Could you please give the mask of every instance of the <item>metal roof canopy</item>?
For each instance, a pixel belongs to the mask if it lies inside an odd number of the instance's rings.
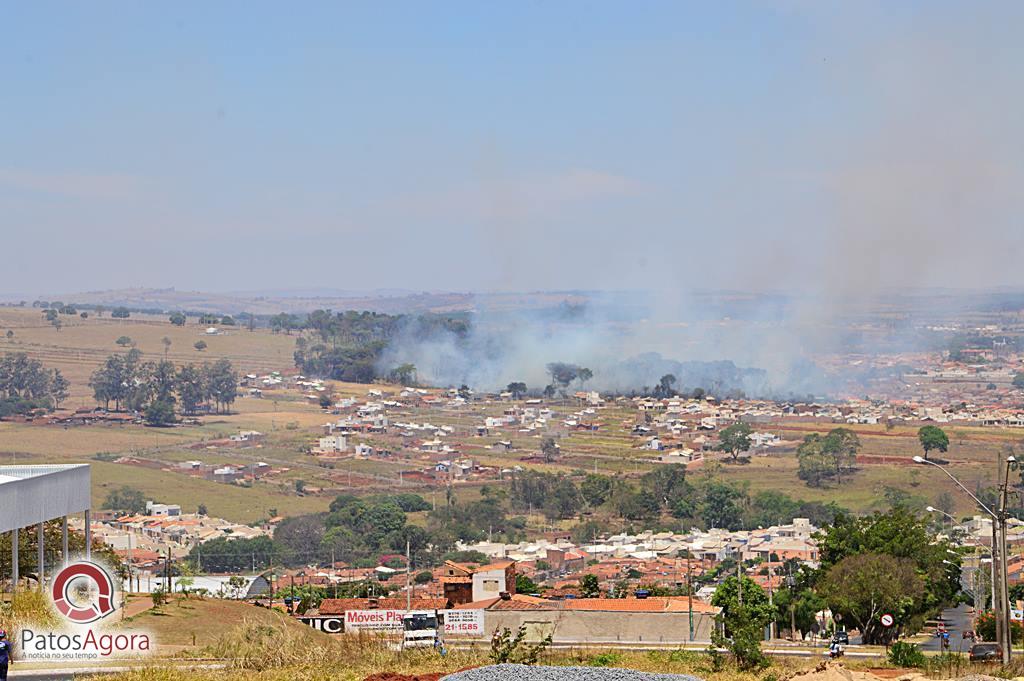
[[[91,473],[89,464],[72,464],[68,465],[44,465],[0,466],[0,532],[5,532],[73,514],[91,510]]]

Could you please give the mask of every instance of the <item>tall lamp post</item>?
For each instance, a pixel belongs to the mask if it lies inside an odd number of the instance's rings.
[[[942,515],[949,519],[951,523],[959,528],[969,535],[970,531],[966,526],[961,523],[952,515],[932,506],[927,506],[926,509],[929,513],[937,513]],[[996,599],[995,592],[995,562],[992,558],[992,551],[989,551],[990,573],[990,584],[991,590],[990,599],[991,607],[995,608]],[[984,552],[980,552],[979,556],[979,562]],[[951,551],[952,554],[960,555],[959,553]],[[977,599],[977,593],[973,596]]]
[[[1006,458],[1006,476],[999,470],[1000,502],[998,512],[992,510],[986,505],[943,466],[920,456],[913,456],[913,462],[930,465],[940,470],[977,504],[993,521],[992,539],[993,565],[998,557],[999,563],[999,570],[992,573],[998,577],[998,584],[994,584],[997,597],[995,603],[997,641],[1000,645],[1003,663],[1008,664],[1011,658],[1012,639],[1009,623],[1010,610],[1006,578],[1008,570],[1005,541],[1006,533],[1006,516],[1005,512],[1006,496],[1006,485],[1002,482],[1008,475],[1010,465],[1017,460],[1012,456]]]

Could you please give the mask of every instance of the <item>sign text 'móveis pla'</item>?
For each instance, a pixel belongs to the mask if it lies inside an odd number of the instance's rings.
[[[29,660],[87,660],[137,657],[147,655],[151,652],[153,641],[149,633],[120,628],[115,631],[105,631],[103,626],[113,623],[118,601],[115,583],[108,568],[97,562],[83,560],[69,564],[53,576],[49,592],[55,608],[63,620],[63,626],[57,628],[39,627],[29,624],[18,630],[20,657]]]
[[[380,610],[351,610],[345,611],[344,624],[344,631],[348,632],[363,631],[401,631],[403,627],[403,616],[406,611],[398,610],[378,609]],[[483,618],[483,612],[479,610],[446,610],[440,611],[444,618],[444,629],[446,634],[455,635],[482,635],[484,631]],[[312,622],[307,622],[312,626],[318,626]]]

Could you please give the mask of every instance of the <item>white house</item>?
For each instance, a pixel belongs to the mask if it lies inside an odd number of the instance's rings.
[[[325,452],[343,452],[347,450],[347,437],[343,434],[335,434],[326,436],[319,438],[319,450]]]

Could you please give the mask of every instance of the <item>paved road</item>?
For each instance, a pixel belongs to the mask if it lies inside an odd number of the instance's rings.
[[[947,609],[942,612],[941,618],[950,634],[950,648],[953,652],[969,650],[970,642],[962,639],[962,632],[972,629],[972,609],[966,605],[961,605],[956,608]],[[940,651],[942,646],[939,637],[932,636],[920,645],[922,649],[928,651]]]

